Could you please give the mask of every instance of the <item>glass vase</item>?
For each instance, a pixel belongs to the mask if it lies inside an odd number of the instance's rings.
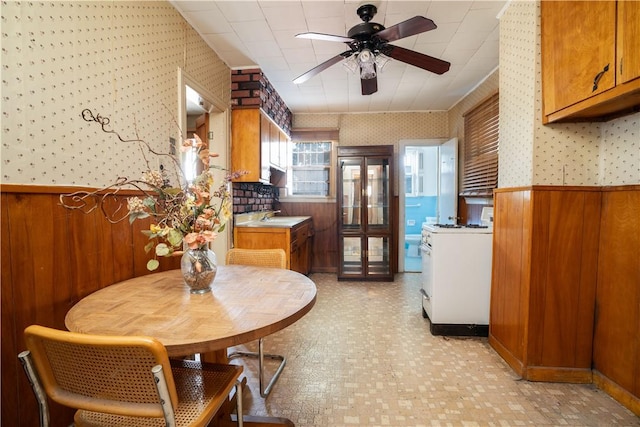
[[[211,291],[211,286],[217,273],[217,261],[215,253],[207,247],[192,249],[186,249],[181,259],[181,271],[185,282],[189,287],[191,293],[201,294]]]

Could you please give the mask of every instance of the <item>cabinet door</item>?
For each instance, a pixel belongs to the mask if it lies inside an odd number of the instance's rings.
[[[619,83],[626,83],[640,77],[640,1],[620,1],[618,4],[618,35],[617,58],[617,63],[619,67],[618,75]]]
[[[265,182],[269,182],[270,178],[270,163],[269,159],[270,153],[270,121],[264,113],[260,112],[260,141],[261,149],[260,160],[261,180]]]
[[[276,166],[280,167],[280,158],[279,135],[280,132],[278,128],[274,123],[270,123],[269,127],[270,137],[270,163]]]
[[[262,150],[261,137],[260,111],[257,109],[240,109],[232,111],[231,138],[231,160],[232,170],[245,170],[249,173],[240,177],[234,181],[257,182],[263,177],[265,171],[261,164],[261,154]],[[269,173],[268,166],[266,172]]]
[[[361,229],[363,223],[362,218],[362,211],[363,179],[362,175],[363,165],[363,158],[344,158],[340,160],[340,178],[339,199],[340,211],[339,225],[345,230],[356,230]]]
[[[390,181],[389,173],[390,171],[389,158],[375,158],[367,158],[366,163],[365,199],[363,206],[366,206],[367,213],[366,218],[366,230],[386,231],[390,229],[390,190],[389,185]]]
[[[542,81],[544,97],[544,114],[547,115],[615,87],[616,59],[616,1],[542,1],[541,6],[542,52]]]

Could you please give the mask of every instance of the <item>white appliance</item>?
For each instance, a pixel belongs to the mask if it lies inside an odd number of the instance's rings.
[[[432,335],[455,335],[488,336],[492,257],[492,227],[482,226],[465,226],[450,224],[423,225],[421,250],[422,256],[422,285],[421,292],[422,298],[423,316],[430,318],[430,328]]]

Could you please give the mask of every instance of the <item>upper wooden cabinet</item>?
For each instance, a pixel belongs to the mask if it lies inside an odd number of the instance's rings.
[[[541,28],[543,111],[545,123],[561,121],[594,121],[605,120],[640,108],[640,1],[543,1],[541,5]]]
[[[270,168],[275,167],[282,170],[286,170],[286,143],[290,140],[271,119],[257,107],[249,109],[237,109],[232,111],[231,136],[231,156],[232,170],[245,170],[250,172],[234,181],[238,182],[270,182]]]
[[[268,148],[262,142],[262,136],[261,111],[256,108],[254,109],[242,109],[232,110],[231,137],[231,166],[232,170],[243,170],[248,171],[248,174],[241,176],[234,181],[239,182],[268,182],[270,175],[268,160]]]

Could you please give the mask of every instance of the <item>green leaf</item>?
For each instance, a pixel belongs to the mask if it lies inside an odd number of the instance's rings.
[[[171,253],[170,252],[169,248],[165,243],[161,243],[156,246],[155,252],[157,256],[166,256]]]
[[[144,246],[145,253],[149,253],[153,248],[155,244],[155,242],[154,241],[150,241]]]
[[[226,227],[226,223],[224,224],[222,224],[218,229],[219,234],[220,232],[224,231],[225,227]]]
[[[183,238],[183,234],[175,229],[171,229],[168,234],[167,233],[166,240],[173,246],[177,246],[181,243]]]
[[[156,211],[156,203],[155,199],[151,197],[147,197],[142,201],[144,206],[148,208],[150,211],[155,213]]]
[[[137,219],[141,219],[149,217],[149,214],[145,212],[131,212],[129,215],[129,223],[131,224]]]
[[[152,259],[147,262],[147,268],[149,271],[153,271],[157,269],[159,266],[159,261],[156,259]]]
[[[175,195],[179,194],[182,190],[181,188],[170,187],[172,188],[167,188],[163,189],[164,193],[171,195]]]

